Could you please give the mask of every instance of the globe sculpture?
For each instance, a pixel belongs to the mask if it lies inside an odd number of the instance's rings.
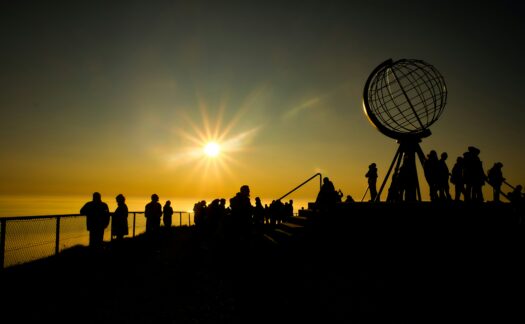
[[[421,60],[409,59],[403,59],[396,61],[389,59],[375,68],[368,78],[364,87],[363,100],[364,111],[369,120],[381,133],[398,141],[399,147],[396,153],[376,198],[377,202],[395,164],[395,169],[390,188],[388,201],[410,201],[421,200],[415,157],[416,153],[423,165],[426,159],[419,144],[421,139],[431,135],[429,127],[439,119],[445,107],[447,98],[447,89],[443,77],[435,67]]]

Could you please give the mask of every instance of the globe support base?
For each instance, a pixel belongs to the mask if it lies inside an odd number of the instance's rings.
[[[407,137],[398,140],[399,146],[392,161],[375,200],[376,202],[380,201],[382,192],[394,168],[394,174],[392,175],[391,184],[388,193],[387,202],[397,202],[401,201],[410,202],[421,201],[421,194],[417,172],[416,161],[416,154],[422,166],[423,166],[426,159],[420,145],[421,139],[417,137]]]

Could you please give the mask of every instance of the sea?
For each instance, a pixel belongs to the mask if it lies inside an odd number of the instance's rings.
[[[43,215],[59,215],[78,214],[81,208],[86,202],[91,200],[91,196],[81,195],[0,195],[0,217],[40,216]],[[193,208],[196,202],[204,200],[209,203],[215,198],[187,198],[167,197],[162,200],[162,196],[159,202],[163,205],[168,198],[171,202],[172,208],[176,211],[193,213]],[[146,204],[150,201],[149,197],[139,196],[126,196],[126,202],[129,211],[143,212]],[[283,202],[293,199],[294,211],[296,214],[300,208],[308,208],[308,203],[314,201],[315,197],[311,199],[307,199],[302,197],[292,197],[283,199]],[[114,211],[118,207],[114,198],[106,199],[102,197],[104,202],[108,204],[110,211]],[[261,198],[262,204],[270,204],[273,198]],[[253,206],[255,203],[254,198],[251,199]]]

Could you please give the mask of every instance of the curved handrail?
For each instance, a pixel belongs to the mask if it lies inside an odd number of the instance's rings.
[[[322,186],[322,177],[321,173],[316,173],[316,174],[312,176],[302,183],[284,195],[278,199],[276,200],[280,200],[286,197],[313,179],[318,176],[319,176],[320,189]]]

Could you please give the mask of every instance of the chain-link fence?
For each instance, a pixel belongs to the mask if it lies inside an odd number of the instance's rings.
[[[85,216],[76,214],[68,215],[33,216],[23,217],[10,217],[0,218],[0,269],[18,264],[24,263],[54,255],[65,249],[78,245],[88,246],[89,240],[89,233],[86,228]],[[129,212],[128,221],[130,229],[129,236],[134,236],[145,232],[145,222],[144,212]],[[173,226],[189,226],[193,225],[192,213],[176,211],[173,215]],[[105,242],[111,240],[111,225],[105,230],[104,237]]]

